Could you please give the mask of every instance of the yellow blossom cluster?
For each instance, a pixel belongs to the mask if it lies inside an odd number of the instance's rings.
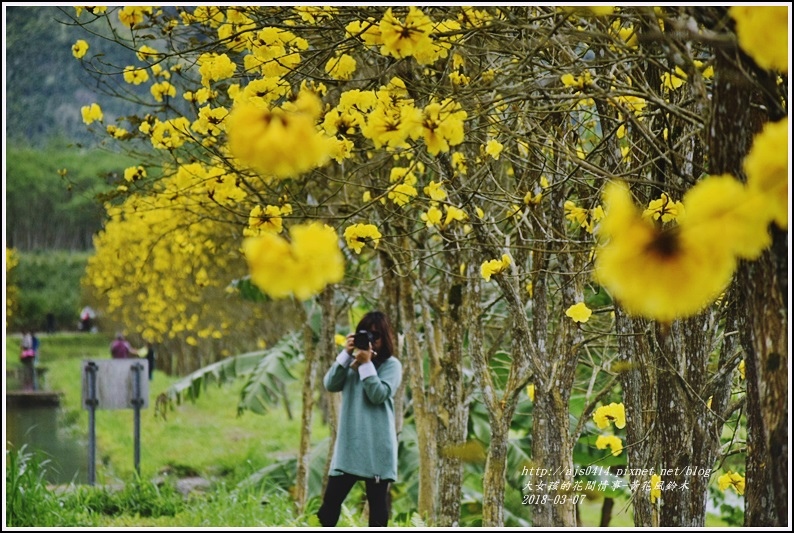
[[[508,254],[503,254],[501,259],[495,259],[487,261],[482,264],[480,269],[481,275],[485,281],[490,281],[492,276],[503,272],[511,265],[511,260]]]
[[[219,339],[239,324],[243,327],[253,327],[257,317],[261,320],[259,311],[249,309],[235,318],[220,319],[218,313],[235,313],[243,308],[238,301],[230,305],[224,291],[230,274],[242,275],[246,266],[233,241],[226,239],[216,241],[215,236],[223,234],[218,217],[191,217],[188,205],[191,200],[189,193],[202,178],[194,172],[183,171],[178,174],[172,174],[160,181],[160,194],[143,196],[130,195],[121,205],[106,205],[109,220],[95,239],[96,254],[89,259],[84,284],[96,294],[103,294],[106,301],[105,313],[117,322],[126,324],[143,337],[157,343],[169,338]],[[215,312],[207,313],[206,308],[212,308]]]
[[[627,185],[611,183],[603,193],[608,209],[598,234],[602,244],[597,251],[595,277],[629,313],[666,322],[695,314],[714,301],[725,289],[732,278],[738,259],[755,259],[772,242],[767,228],[771,222],[786,223],[788,214],[787,195],[788,159],[783,147],[788,145],[788,126],[786,120],[768,125],[756,138],[745,162],[748,180],[746,185],[729,175],[705,177],[686,193],[680,206],[676,202],[668,212],[668,222],[675,218],[677,225],[663,228],[653,221],[662,204],[670,205],[669,198],[662,197],[658,206],[652,202],[646,217],[634,206]]]
[[[620,437],[613,435],[599,435],[596,440],[596,445],[597,449],[603,450],[610,447],[612,455],[617,457],[622,453],[623,445],[622,439]]]
[[[119,10],[118,15],[120,22],[126,26],[131,28],[143,22],[145,15],[151,15],[154,9],[150,6],[136,6],[124,6]]]
[[[318,130],[316,124],[321,108],[319,98],[312,92],[302,91],[295,102],[280,107],[266,108],[251,102],[235,105],[226,120],[226,127],[229,151],[243,163],[266,177],[291,178],[322,165],[328,161],[335,146],[334,140],[328,137]]]
[[[381,45],[381,54],[399,58],[414,57],[419,64],[429,64],[439,59],[447,56],[451,41],[456,41],[457,37],[449,37],[447,42],[435,40],[431,34],[436,33],[451,33],[461,28],[460,23],[454,20],[447,20],[435,23],[420,9],[410,5],[404,19],[396,16],[391,7],[387,10],[379,24],[376,32],[372,32],[368,36],[372,44]]]
[[[573,320],[574,322],[583,323],[587,322],[592,314],[592,310],[583,302],[578,302],[567,309],[565,314]]]
[[[658,199],[652,200],[642,214],[643,218],[655,220],[660,220],[665,223],[677,220],[679,215],[683,215],[684,211],[683,203],[679,201],[672,201],[667,193],[663,192]]]
[[[567,200],[564,205],[565,218],[575,223],[580,227],[585,229],[589,233],[593,233],[595,226],[604,216],[603,208],[600,204],[591,209],[588,209],[577,206],[573,201]],[[538,199],[532,199],[532,203],[538,203],[542,195],[538,194]]]
[[[729,8],[729,13],[736,23],[736,32],[739,44],[762,68],[776,70],[784,73],[788,72],[789,37],[790,6],[733,6]]]
[[[593,414],[593,419],[599,429],[604,429],[614,422],[616,428],[623,429],[626,423],[624,403],[613,402],[607,405],[598,407]]]
[[[305,300],[317,294],[329,284],[341,281],[344,275],[344,259],[338,245],[336,232],[331,227],[315,222],[307,224],[291,226],[289,241],[273,233],[265,233],[258,237],[248,237],[243,242],[243,252],[248,263],[252,282],[271,298],[281,298],[293,295],[300,300]]]
[[[377,248],[382,236],[380,232],[374,224],[363,224],[359,223],[346,227],[344,235],[348,247],[358,254],[360,254],[364,246],[368,243],[372,243],[373,248]]]
[[[261,235],[263,233],[280,233],[283,229],[283,216],[289,216],[292,212],[292,207],[289,203],[281,206],[268,205],[263,208],[260,204],[250,210],[248,225],[243,231],[243,235],[247,237],[253,237]]]
[[[171,150],[181,147],[189,138],[190,123],[186,117],[182,116],[164,121],[157,119],[150,126],[148,122],[143,122],[139,128],[144,133],[150,135],[150,140],[154,148],[162,150]]]
[[[85,56],[89,48],[88,43],[84,40],[80,39],[75,42],[72,47],[72,53],[75,58],[80,59]]]
[[[149,80],[149,76],[148,71],[144,68],[137,67],[133,66],[127,66],[124,70],[123,77],[125,81],[130,84],[139,85]]]
[[[729,487],[733,487],[736,492],[740,495],[743,495],[745,491],[745,477],[738,473],[729,471],[718,477],[718,485],[720,490],[724,491]]]
[[[81,113],[83,121],[86,125],[89,125],[95,121],[103,121],[103,113],[99,105],[95,103],[89,104],[91,105],[81,107]]]
[[[347,54],[340,54],[330,59],[329,59],[325,66],[325,70],[331,78],[338,80],[350,80],[355,72],[357,65],[355,58]]]

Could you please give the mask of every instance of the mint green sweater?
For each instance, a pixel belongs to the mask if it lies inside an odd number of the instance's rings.
[[[402,367],[400,361],[393,357],[389,358],[376,369],[372,363],[363,364],[356,370],[348,368],[353,359],[343,350],[325,376],[323,382],[326,389],[331,392],[343,392],[337,434],[329,475],[351,474],[367,478],[379,478],[385,481],[397,481],[397,445],[393,400],[402,378]]]

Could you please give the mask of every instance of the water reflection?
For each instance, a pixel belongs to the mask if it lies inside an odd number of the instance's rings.
[[[72,434],[63,422],[63,414],[61,408],[52,406],[14,407],[8,406],[5,416],[7,447],[17,450],[26,444],[26,452],[35,452],[49,461],[45,470],[45,478],[47,482],[55,484],[67,484],[71,482],[82,484],[87,483],[87,443],[78,441],[78,437]]]

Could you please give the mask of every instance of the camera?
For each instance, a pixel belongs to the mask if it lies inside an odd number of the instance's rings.
[[[358,349],[365,350],[370,350],[370,344],[374,342],[374,337],[372,333],[366,330],[359,330],[355,333],[354,340],[354,347]]]

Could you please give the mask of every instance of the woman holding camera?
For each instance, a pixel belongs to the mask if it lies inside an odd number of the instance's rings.
[[[324,386],[330,392],[343,392],[338,422],[337,435],[326,490],[317,516],[323,526],[335,526],[340,516],[341,506],[355,483],[360,480],[365,481],[367,498],[369,505],[369,526],[387,526],[389,515],[389,486],[397,477],[397,444],[393,399],[402,379],[402,364],[394,356],[395,339],[387,317],[380,310],[365,314],[356,328],[356,332],[347,336],[346,345],[324,377]]]

